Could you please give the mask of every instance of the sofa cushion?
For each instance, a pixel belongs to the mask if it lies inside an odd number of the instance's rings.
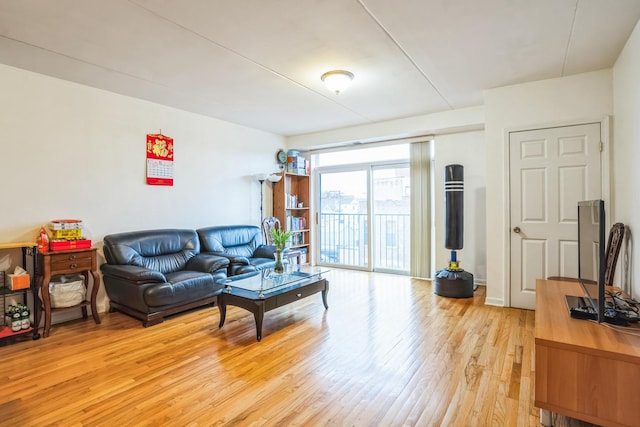
[[[157,307],[171,305],[182,304],[210,296],[223,287],[214,283],[214,278],[211,274],[194,271],[178,271],[166,274],[167,282],[153,287],[148,287],[144,292],[144,299],[147,305],[151,307]]]
[[[274,268],[275,266],[275,258],[252,258],[251,261],[251,265],[255,267],[256,269],[261,270],[268,268]]]

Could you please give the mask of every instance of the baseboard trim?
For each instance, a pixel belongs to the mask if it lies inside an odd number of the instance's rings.
[[[502,307],[506,307],[504,300],[499,298],[486,298],[485,301],[485,305],[495,306]]]

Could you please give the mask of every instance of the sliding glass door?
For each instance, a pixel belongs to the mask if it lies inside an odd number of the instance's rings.
[[[372,194],[373,202],[372,207],[373,239],[372,252],[375,271],[409,272],[410,264],[410,178],[408,165],[384,165],[372,167]]]
[[[327,168],[317,174],[318,191],[319,195],[317,226],[319,263],[360,269],[401,273],[408,273],[410,260],[409,209],[410,184],[408,163],[399,164],[371,164],[354,167],[342,166]]]
[[[359,268],[368,269],[369,265],[368,242],[368,172],[364,170],[326,172],[318,175],[320,197],[318,230],[320,246],[319,251],[319,262],[323,264],[336,264]]]

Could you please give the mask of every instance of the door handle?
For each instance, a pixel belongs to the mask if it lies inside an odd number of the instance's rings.
[[[517,234],[518,234],[522,231],[521,230],[517,225],[515,228],[514,226],[513,232]]]

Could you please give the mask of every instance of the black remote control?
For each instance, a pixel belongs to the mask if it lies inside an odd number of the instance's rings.
[[[586,307],[572,307],[570,310],[570,315],[572,318],[581,319],[593,320],[597,320],[597,317],[594,311]]]

